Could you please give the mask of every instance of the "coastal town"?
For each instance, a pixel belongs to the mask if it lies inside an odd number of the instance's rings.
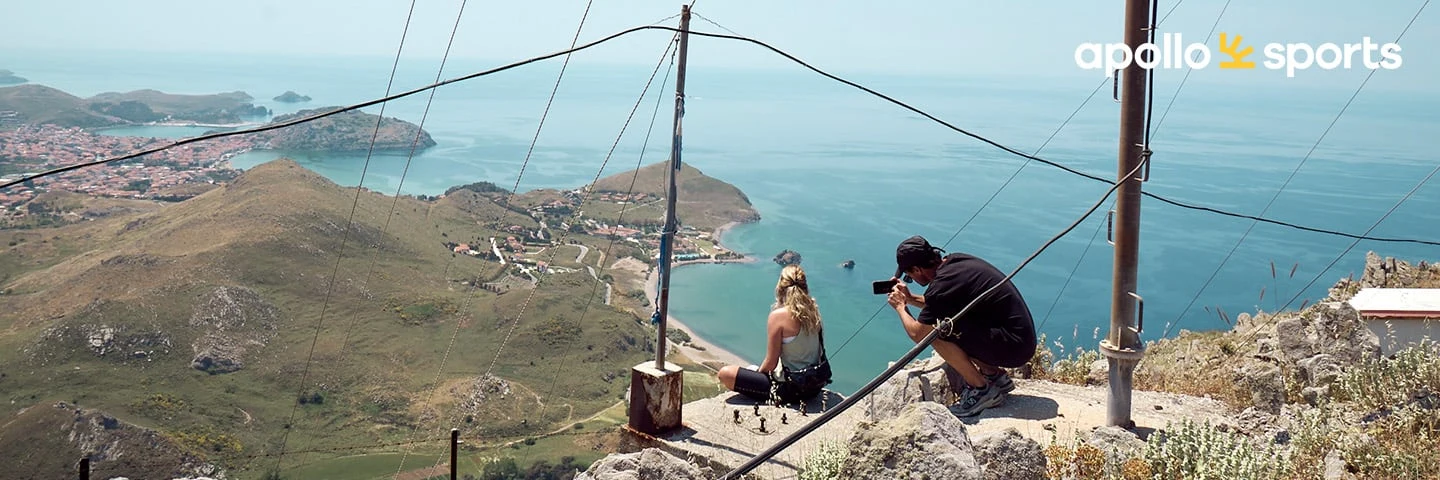
[[[0,193],[0,207],[6,215],[24,216],[18,208],[44,191],[65,191],[107,197],[143,199],[164,199],[169,188],[195,183],[215,183],[232,177],[238,172],[228,167],[225,160],[254,147],[254,141],[242,135],[199,142],[140,157],[132,161],[73,170],[23,184],[19,189],[8,189]],[[165,139],[106,135],[79,128],[48,125],[21,125],[12,130],[0,130],[0,181],[10,182],[43,171],[117,156],[169,143]]]
[[[567,238],[562,242],[547,226],[553,224],[566,231],[603,239],[622,241],[642,250],[652,262],[659,260],[662,231],[661,224],[643,221],[627,226],[585,217],[582,209],[587,192],[582,188],[562,192],[562,198],[535,205],[525,210],[537,223],[530,226],[511,224],[501,226],[500,231],[506,236],[474,240],[467,243],[448,242],[443,245],[454,253],[515,266],[518,274],[535,279],[535,273],[564,273],[571,270],[551,265],[545,258],[552,257],[546,250],[566,244],[580,246],[581,252],[575,263],[580,263],[590,248],[574,238]],[[725,248],[719,243],[715,233],[703,231],[690,226],[682,226],[676,233],[672,257],[675,262],[732,261],[745,260],[744,255]],[[595,192],[589,200],[592,205],[598,202],[621,206],[657,202],[663,199],[645,193]],[[579,210],[581,215],[573,216]]]

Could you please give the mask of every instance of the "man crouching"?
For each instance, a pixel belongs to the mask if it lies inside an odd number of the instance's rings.
[[[967,417],[977,415],[987,408],[1000,405],[1015,387],[1013,381],[1002,368],[1016,368],[1028,363],[1037,349],[1037,340],[1033,319],[1023,298],[1013,283],[1006,281],[959,318],[954,320],[950,329],[939,334],[931,346],[965,381],[959,402],[951,408],[958,416]],[[962,253],[952,253],[942,257],[943,250],[932,246],[922,236],[912,236],[897,246],[895,284],[887,300],[896,311],[907,333],[913,341],[920,342],[941,322],[956,314],[979,295],[1005,279],[1005,274],[980,258]],[[911,294],[906,284],[912,281],[926,288],[924,296]],[[917,318],[907,308],[911,305],[922,308]]]

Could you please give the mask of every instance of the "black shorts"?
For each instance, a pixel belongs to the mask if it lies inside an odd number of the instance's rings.
[[[770,376],[751,369],[741,367],[738,370],[735,381],[735,391],[757,401],[766,401],[770,398],[773,381]]]
[[[967,329],[957,325],[961,331],[954,334],[942,333],[937,340],[943,340],[957,345],[971,357],[990,366],[1009,368],[1017,368],[1026,364],[1033,356],[1037,348],[1037,341],[1030,335],[1007,328],[981,327],[974,327]]]

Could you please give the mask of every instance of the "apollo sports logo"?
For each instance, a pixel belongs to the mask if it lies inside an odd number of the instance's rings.
[[[1284,70],[1287,77],[1294,78],[1297,72],[1316,67],[1325,70],[1360,68],[1393,70],[1400,68],[1403,62],[1400,45],[1394,42],[1381,44],[1366,36],[1358,43],[1324,43],[1316,46],[1306,43],[1268,43],[1262,49],[1264,60],[1261,65],[1270,70]],[[1106,78],[1134,63],[1145,69],[1203,69],[1210,66],[1213,54],[1210,46],[1199,42],[1185,44],[1181,33],[1164,33],[1160,44],[1145,43],[1132,52],[1125,43],[1082,43],[1075,49],[1074,58],[1077,66],[1085,70],[1102,69]],[[1254,46],[1242,46],[1243,37],[1222,32],[1219,36],[1218,51],[1230,59],[1219,63],[1220,69],[1256,69],[1256,61],[1246,59],[1254,53]]]

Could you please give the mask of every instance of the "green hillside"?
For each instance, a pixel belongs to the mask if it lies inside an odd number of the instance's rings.
[[[452,253],[444,242],[488,239],[496,215],[533,229],[536,221],[472,195],[452,195],[434,202],[364,191],[355,209],[355,223],[346,236],[345,224],[356,194],[285,159],[254,167],[228,185],[153,211],[117,215],[55,228],[0,231],[0,361],[0,395],[8,415],[65,401],[153,431],[199,457],[226,467],[232,479],[258,478],[273,465],[283,437],[287,453],[281,472],[314,467],[341,456],[400,452],[400,447],[353,448],[443,436],[452,426],[485,443],[524,439],[589,417],[620,402],[628,387],[628,368],[654,355],[650,330],[631,314],[603,304],[604,291],[583,271],[545,276],[539,290],[495,262]],[[9,443],[0,435],[0,458],[21,459],[11,467],[63,476],[63,471],[24,445],[53,445],[55,439],[29,430],[31,441]],[[471,287],[475,281],[507,283],[503,294]],[[556,247],[557,252],[574,260],[575,249]],[[434,456],[433,442],[415,453]],[[334,288],[330,278],[343,251]],[[585,311],[586,298],[598,296]]]
[[[743,192],[733,185],[706,175],[691,165],[683,163],[677,179],[677,215],[685,225],[708,231],[730,222],[749,222],[758,221],[759,215]],[[594,183],[594,190],[598,192],[626,192],[643,193],[662,199],[666,196],[668,187],[666,176],[668,169],[668,161],[641,167],[637,173],[633,170],[605,177]],[[627,207],[626,218],[658,220],[663,223],[665,205],[663,201]],[[587,214],[603,218],[615,218],[618,208],[605,209],[597,204],[588,209]]]
[[[55,124],[64,126],[87,127],[99,127],[126,124],[125,120],[90,110],[87,101],[57,89],[37,84],[23,84],[9,87],[0,88],[0,111],[10,111],[19,114],[14,122],[7,122],[6,125],[15,125],[20,123],[43,124]]]

